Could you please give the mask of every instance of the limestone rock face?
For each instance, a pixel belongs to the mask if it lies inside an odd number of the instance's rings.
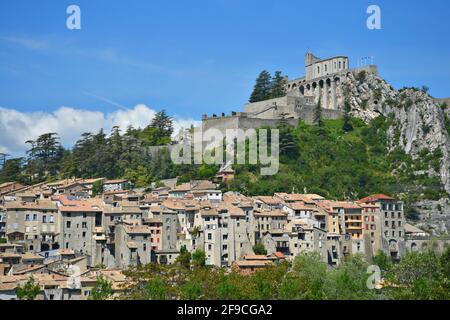
[[[388,131],[388,142],[390,149],[400,146],[405,152],[411,155],[413,159],[417,159],[420,151],[426,148],[431,152],[438,150],[443,152],[438,173],[431,167],[426,173],[433,176],[439,176],[440,180],[448,195],[450,195],[450,138],[445,126],[444,114],[446,113],[450,116],[449,106],[444,110],[440,107],[445,100],[436,100],[423,91],[411,88],[398,91],[393,88],[384,80],[375,74],[363,72],[350,72],[345,79],[341,79],[343,90],[338,95],[337,100],[341,109],[346,96],[350,104],[352,115],[362,119],[367,122],[381,114],[387,117],[390,113],[394,115],[394,123]],[[429,224],[427,228],[435,233],[446,233],[449,228],[450,208],[449,197],[436,202],[418,203],[417,206],[423,208],[419,210],[427,214],[421,215],[422,223]]]

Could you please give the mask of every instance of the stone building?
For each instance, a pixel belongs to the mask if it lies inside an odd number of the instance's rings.
[[[131,265],[146,264],[150,263],[151,259],[151,230],[149,226],[145,225],[129,225],[125,223],[118,223],[116,227],[115,236],[115,250],[116,264],[118,268],[125,268]]]
[[[309,252],[318,252],[321,259],[325,262],[327,262],[327,234],[326,230],[319,228],[310,220],[295,219],[290,222],[288,226],[289,232],[289,253],[292,258],[302,253]],[[285,255],[287,254],[283,252]]]
[[[377,194],[359,200],[358,202],[362,204],[370,204],[378,206],[381,216],[380,222],[382,230],[381,248],[394,259],[399,258],[405,253],[405,246],[404,241],[405,233],[404,228],[406,221],[403,209],[403,203],[400,201],[388,196],[381,194]]]
[[[5,203],[6,217],[6,235],[9,242],[23,245],[27,251],[36,252],[46,251],[52,249],[59,248],[58,236],[60,232],[59,218],[58,209],[56,205],[50,201],[46,200],[38,200],[33,203],[26,203],[15,201]]]
[[[60,225],[61,232],[60,237],[61,247],[65,249],[72,249],[75,253],[89,255],[88,265],[93,266],[103,263],[102,258],[102,254],[106,245],[104,238],[96,239],[98,235],[98,229],[103,227],[102,222],[103,214],[101,206],[94,199],[86,200],[70,200],[65,197],[59,197]]]

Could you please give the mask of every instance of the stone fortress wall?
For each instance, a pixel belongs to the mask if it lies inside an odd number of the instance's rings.
[[[244,112],[234,112],[230,115],[223,115],[202,116],[202,131],[212,128],[218,129],[224,134],[226,129],[255,129],[264,126],[275,127],[281,118],[286,118],[291,125],[296,125],[300,119],[310,124],[314,121],[315,109],[320,100],[322,111],[322,117],[326,119],[336,119],[342,117],[344,100],[343,84],[351,73],[356,74],[362,71],[378,74],[377,67],[373,65],[351,69],[348,57],[340,56],[321,60],[308,51],[305,58],[305,76],[292,80],[287,79],[286,90],[286,96],[253,103],[249,103],[244,106]]]

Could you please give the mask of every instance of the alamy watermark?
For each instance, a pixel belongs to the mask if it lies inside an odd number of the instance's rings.
[[[259,129],[258,131],[254,129],[225,129],[225,133],[218,129],[212,128],[203,132],[201,128],[194,128],[193,133],[189,136],[185,135],[185,139],[171,150],[171,159],[176,164],[214,164],[218,165],[229,164],[243,164],[261,165],[260,173],[264,176],[274,175],[278,172],[279,166],[279,129]]]
[[[366,273],[370,274],[366,282],[367,288],[371,290],[377,289],[381,289],[381,271],[378,265],[369,265],[367,269]]]
[[[80,30],[81,28],[81,10],[79,6],[77,5],[72,4],[67,7],[66,12],[69,15],[66,20],[66,27],[70,30]]]
[[[377,5],[369,5],[366,11],[370,16],[367,19],[366,24],[368,29],[371,30],[380,30],[381,28],[381,8]]]

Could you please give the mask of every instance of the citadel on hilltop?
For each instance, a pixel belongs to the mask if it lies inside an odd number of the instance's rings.
[[[286,118],[290,124],[295,125],[300,118],[307,123],[312,123],[314,118],[314,110],[320,100],[323,118],[334,119],[341,117],[344,101],[343,83],[351,74],[355,75],[362,71],[378,74],[377,66],[373,65],[350,69],[349,57],[339,56],[325,59],[321,59],[308,52],[305,57],[305,76],[292,80],[286,79],[286,95],[282,97],[246,104],[243,112],[234,112],[230,115],[223,114],[219,116],[214,114],[208,117],[205,113],[202,117],[202,131],[214,128],[223,131],[227,129],[255,129],[264,126],[274,127],[282,117]]]

